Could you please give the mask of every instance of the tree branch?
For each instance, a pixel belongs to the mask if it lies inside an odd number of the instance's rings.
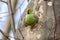
[[[7,2],[0,0],[2,2],[8,4]]]
[[[54,6],[55,0],[53,0],[53,8],[55,20],[55,25],[54,32],[54,36],[53,40],[57,40],[55,38],[57,37],[55,37],[57,26],[57,24],[56,15]]]
[[[9,36],[4,35],[6,34],[4,33],[3,32],[0,28],[0,31],[6,38],[10,40],[8,37]]]
[[[0,31],[4,37],[5,37],[10,40],[10,38],[13,38],[19,40],[21,39],[17,38],[5,35],[5,34],[0,28]],[[2,40],[2,39],[1,38],[1,40]]]

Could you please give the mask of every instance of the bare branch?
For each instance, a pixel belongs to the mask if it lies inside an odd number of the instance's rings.
[[[23,39],[24,40],[24,37],[20,29],[18,29],[18,30],[21,35]]]
[[[57,24],[56,15],[54,6],[55,0],[53,0],[53,8],[55,20],[55,24],[54,35],[54,39],[52,40],[55,40],[56,37],[55,37],[57,26]]]
[[[8,4],[7,2],[0,0],[2,2]]]
[[[19,40],[21,39],[17,38],[5,35],[5,34],[0,28],[0,31],[2,34],[4,36],[8,39],[10,40],[10,38],[13,38]],[[2,40],[2,39],[1,38],[1,40]]]
[[[14,34],[15,34],[16,30],[15,29],[14,20],[13,15],[10,15],[11,19],[11,27]],[[8,0],[8,5],[9,13],[12,14],[14,13],[12,11],[11,0]]]
[[[16,38],[17,37],[15,28],[14,19],[13,15],[10,15],[11,21],[11,26],[14,36],[14,38]],[[12,8],[11,1],[12,0],[8,0],[8,9],[10,14],[13,14],[14,13]],[[18,40],[16,39],[14,40]]]
[[[0,28],[0,32],[8,39],[9,39],[8,36],[4,35],[6,34],[4,33],[3,32]]]

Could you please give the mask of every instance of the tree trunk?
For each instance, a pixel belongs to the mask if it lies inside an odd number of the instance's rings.
[[[53,12],[53,7],[52,6],[48,6],[46,1],[43,1],[43,0],[31,0],[31,2],[28,4],[27,8],[30,8],[33,9],[33,14],[38,17],[38,23],[35,24],[33,27],[36,26],[36,27],[31,30],[31,25],[25,26],[25,13],[26,13],[26,9],[25,12],[23,14],[19,24],[19,22],[18,29],[17,30],[18,30],[18,33],[17,34],[20,34],[17,36],[22,39],[21,40],[22,40],[23,37],[24,37],[24,40],[52,40],[53,38],[54,23],[55,23],[55,19],[54,19],[54,12]],[[22,37],[22,36],[24,36]],[[21,34],[22,33],[22,34]]]

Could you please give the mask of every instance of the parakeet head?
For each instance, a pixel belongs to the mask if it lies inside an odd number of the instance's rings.
[[[32,14],[32,9],[28,8],[26,12],[26,14]]]

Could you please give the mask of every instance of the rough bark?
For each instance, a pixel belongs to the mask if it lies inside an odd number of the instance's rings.
[[[16,30],[19,30],[22,32],[22,35],[21,34],[19,31],[18,32],[17,34],[19,34],[18,37],[21,38],[21,40],[22,40],[22,36],[23,35],[24,36],[24,40],[53,40],[53,33],[55,20],[54,18],[54,14],[52,6],[48,6],[45,1],[41,0],[30,0],[32,1],[28,4],[27,8],[29,8],[33,9],[33,14],[39,18],[38,21],[39,22],[34,25],[37,25],[36,28],[32,29],[34,30],[30,30],[31,28],[31,26],[27,26],[27,28],[24,23],[26,22],[24,22],[25,16],[25,12],[27,11],[24,12],[23,17],[22,17],[18,26],[18,29]],[[34,26],[33,25],[33,27],[34,27]]]

